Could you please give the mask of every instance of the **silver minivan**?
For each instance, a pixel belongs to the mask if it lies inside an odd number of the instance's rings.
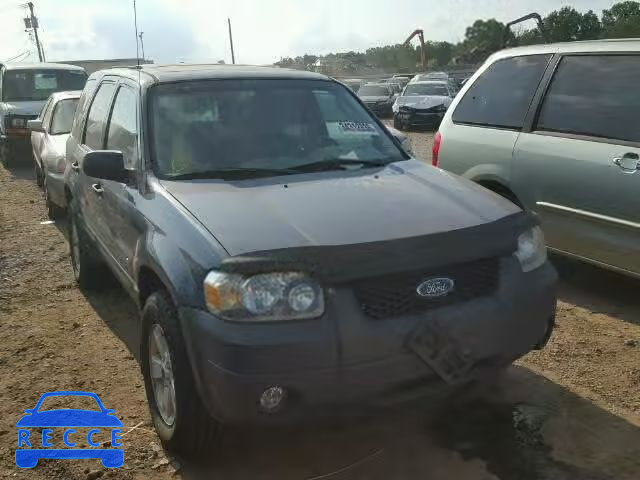
[[[434,139],[433,164],[468,178],[538,214],[543,226],[548,245],[552,250],[608,268],[640,277],[640,99],[640,39],[634,40],[608,40],[532,46],[501,51],[491,56],[465,85],[447,112]]]

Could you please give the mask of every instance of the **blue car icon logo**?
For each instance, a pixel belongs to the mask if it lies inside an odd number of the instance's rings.
[[[100,459],[102,464],[106,468],[117,468],[122,466],[124,462],[124,452],[121,446],[119,441],[122,423],[114,414],[114,410],[105,408],[98,396],[93,392],[71,391],[58,391],[43,394],[33,409],[25,409],[25,415],[17,422],[18,432],[18,447],[15,453],[15,461],[17,466],[21,468],[32,468],[36,466],[39,459]],[[92,410],[63,408],[40,411],[43,401],[50,397],[79,397],[91,397],[97,404],[100,411]],[[100,433],[100,428],[110,429],[111,448],[96,448],[102,445],[94,440],[94,436]],[[53,448],[52,437],[53,429],[64,429],[62,437],[65,446],[70,448]],[[91,428],[85,436],[79,434],[74,428]],[[42,428],[41,439],[29,428]],[[84,448],[84,442],[88,448]]]

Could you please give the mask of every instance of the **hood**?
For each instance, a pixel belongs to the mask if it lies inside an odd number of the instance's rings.
[[[520,210],[509,202],[464,179],[414,160],[395,162],[382,169],[368,169],[364,171],[337,171],[286,176],[267,179],[224,182],[219,180],[161,181],[162,186],[181,203],[200,221],[231,255],[267,250],[299,247],[349,245],[411,237],[465,228],[491,222]]]
[[[374,102],[385,101],[392,97],[389,96],[361,96],[360,99],[364,102]]]
[[[414,108],[425,109],[431,108],[443,104],[447,107],[451,104],[452,99],[447,96],[399,96],[396,101],[398,106],[406,106]]]
[[[61,134],[59,135],[50,135],[48,136],[52,152],[58,156],[62,156],[66,155],[66,142],[70,134]]]
[[[0,102],[0,112],[4,115],[10,114],[13,115],[27,115],[38,116],[47,100],[40,101],[22,101]]]

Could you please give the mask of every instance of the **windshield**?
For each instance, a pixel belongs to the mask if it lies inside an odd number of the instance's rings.
[[[82,90],[87,78],[85,71],[75,70],[53,70],[49,69],[45,70],[20,69],[6,71],[4,75],[2,93],[4,101],[40,101],[45,100],[54,92],[70,90]]]
[[[366,85],[361,87],[358,93],[360,97],[361,96],[389,96],[389,90],[387,86],[379,85]]]
[[[78,101],[77,97],[76,99],[68,99],[59,101],[55,107],[51,123],[50,133],[53,135],[63,134],[67,134],[70,132]]]
[[[437,84],[411,84],[406,87],[404,92],[404,96],[448,96],[448,91],[446,86]]]
[[[219,80],[167,84],[154,87],[152,95],[152,127],[154,167],[159,178],[168,178],[198,172],[232,169],[285,169],[318,162],[339,160],[370,162],[392,162],[406,159],[389,136],[345,88],[335,83],[322,81],[278,80]]]

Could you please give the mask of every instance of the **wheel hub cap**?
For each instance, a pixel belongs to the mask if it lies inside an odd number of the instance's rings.
[[[161,325],[155,324],[152,328],[149,337],[149,364],[150,374],[155,404],[159,414],[165,423],[170,426],[174,424],[176,411],[176,403],[174,379],[171,357],[169,347]]]

